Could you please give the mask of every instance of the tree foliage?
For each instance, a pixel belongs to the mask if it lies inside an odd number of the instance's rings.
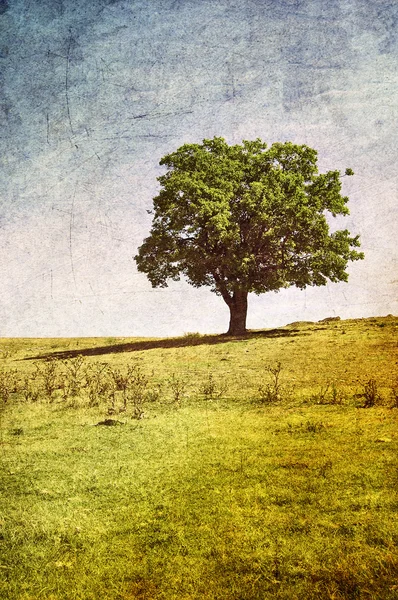
[[[153,287],[166,287],[168,280],[178,280],[182,274],[194,287],[207,286],[223,297],[230,309],[237,297],[244,298],[251,292],[258,294],[291,286],[301,287],[326,285],[327,281],[347,281],[347,263],[364,257],[356,248],[360,246],[358,236],[352,237],[347,229],[330,233],[327,216],[348,215],[347,197],[341,195],[341,180],[339,170],[318,174],[316,151],[308,146],[289,143],[275,143],[268,148],[261,140],[243,141],[241,145],[228,145],[223,138],[216,137],[199,144],[186,144],[159,161],[168,171],[158,178],[161,189],[153,201],[154,215],[150,235],[144,241],[135,258],[139,271],[146,273]],[[354,174],[348,168],[345,175]]]

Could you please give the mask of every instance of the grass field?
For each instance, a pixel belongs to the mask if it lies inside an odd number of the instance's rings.
[[[390,600],[398,598],[398,372],[397,317],[292,324],[281,329],[252,332],[242,339],[191,334],[175,339],[0,339],[0,598],[6,600],[193,599],[260,600],[273,599],[371,599]]]

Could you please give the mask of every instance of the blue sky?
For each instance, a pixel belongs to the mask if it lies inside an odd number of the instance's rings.
[[[299,291],[294,289],[249,298],[249,328],[271,327],[298,320],[317,320],[328,316],[357,317],[398,313],[397,236],[397,104],[398,4],[385,0],[199,0],[85,0],[0,0],[0,89],[1,157],[0,200],[0,336],[178,335],[188,331],[223,332],[228,326],[228,309],[222,300],[206,289],[195,290],[183,282],[173,283],[165,290],[153,290],[144,274],[138,274],[132,258],[150,228],[152,198],[156,193],[160,157],[186,143],[218,135],[233,143],[259,137],[267,143],[287,140],[317,148],[320,170],[353,168],[356,177],[345,178],[343,191],[350,197],[350,216],[335,224],[360,235],[366,260],[349,265],[349,283]]]

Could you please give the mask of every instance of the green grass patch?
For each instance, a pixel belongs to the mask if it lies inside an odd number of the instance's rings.
[[[230,339],[219,336],[186,336],[172,340],[3,340],[3,374],[13,372],[14,384],[9,386],[7,401],[2,403],[0,453],[0,597],[6,600],[183,599],[290,599],[368,598],[392,600],[398,596],[398,528],[397,413],[392,396],[396,380],[396,330],[398,319],[391,318],[294,325],[279,330],[251,333],[244,339]],[[91,402],[89,374],[106,363],[108,373],[125,373],[133,365],[126,390],[110,386],[99,389],[97,401]],[[47,361],[23,359],[57,354],[58,383],[49,397],[36,365]],[[273,370],[281,363],[278,395],[262,397],[260,387],[275,385]],[[366,408],[365,385],[374,379],[379,396],[371,407]],[[79,349],[84,359],[72,386],[70,373]],[[27,400],[23,392],[28,384],[38,389],[37,398]],[[148,379],[143,389],[132,379],[138,370]],[[177,402],[172,379],[181,381],[181,393]],[[140,393],[142,414],[136,414],[137,398]],[[114,426],[98,425],[110,418]]]

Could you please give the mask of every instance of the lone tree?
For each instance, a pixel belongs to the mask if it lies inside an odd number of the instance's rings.
[[[327,215],[348,215],[347,198],[341,195],[341,183],[339,170],[318,175],[316,151],[308,146],[289,143],[275,143],[269,148],[259,139],[231,146],[221,137],[203,140],[203,144],[186,144],[160,160],[160,164],[167,167],[167,172],[158,178],[162,189],[154,199],[153,223],[150,234],[141,245],[135,258],[139,271],[146,273],[153,287],[167,287],[167,280],[178,280],[182,274],[194,287],[207,286],[224,299],[230,310],[229,336],[245,334],[249,293],[260,294],[293,286],[300,288],[324,285],[329,281],[347,281],[347,262],[363,258],[363,254],[353,249],[360,246],[358,236],[351,238],[348,229],[329,233]],[[352,169],[347,169],[344,174],[353,175]]]

